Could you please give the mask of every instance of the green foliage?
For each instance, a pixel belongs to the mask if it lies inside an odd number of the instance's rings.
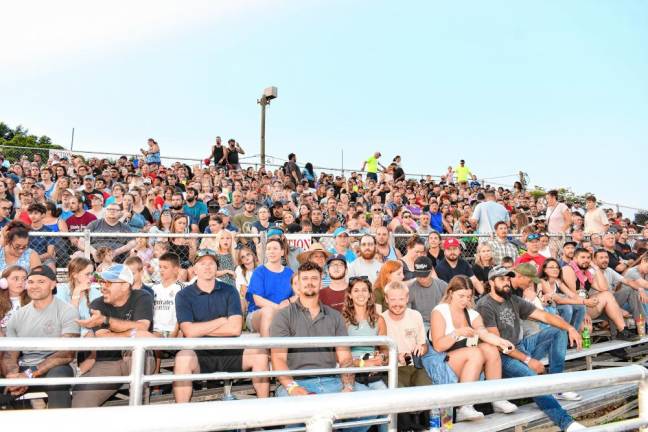
[[[53,144],[51,138],[44,135],[39,137],[35,135],[30,135],[28,130],[19,124],[14,130],[3,122],[0,122],[0,150],[4,155],[6,159],[12,162],[20,158],[21,155],[25,154],[32,158],[34,154],[40,154],[43,159],[47,161],[48,155],[48,151],[42,149],[65,149],[62,146]],[[10,148],[12,147],[26,147],[24,148]]]
[[[635,224],[644,226],[648,224],[648,210],[641,210],[636,213],[635,212],[634,222]]]

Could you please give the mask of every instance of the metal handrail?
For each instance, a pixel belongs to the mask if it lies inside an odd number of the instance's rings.
[[[306,423],[306,431],[330,431],[335,420],[380,415],[386,412],[397,413],[489,402],[504,399],[511,399],[624,384],[639,383],[639,419],[596,428],[597,432],[610,430],[621,431],[648,424],[648,371],[641,366],[635,365],[625,367],[597,370],[455,384],[394,389],[363,392],[362,397],[352,393],[325,394],[291,398],[289,403],[282,398],[208,402],[199,404],[153,405],[138,407],[134,413],[130,407],[93,408],[60,410],[16,411],[3,413],[3,421],[7,424],[18,424],[30,430],[69,425],[70,418],[74,418],[77,424],[93,424],[93,431],[112,431],[114,418],[129,418],[119,426],[124,431],[184,431],[225,430],[276,426],[288,424]]]
[[[85,377],[0,379],[0,386],[43,386],[83,384],[129,383],[130,388],[129,406],[141,406],[144,383],[154,383],[178,381],[252,379],[250,378],[275,377],[285,375],[304,376],[329,375],[351,373],[388,372],[388,387],[394,390],[397,386],[398,369],[398,347],[393,338],[384,336],[348,336],[346,337],[285,337],[249,338],[243,337],[231,338],[0,338],[0,351],[27,351],[31,350],[62,351],[91,351],[128,350],[132,351],[131,373],[128,377],[121,376]],[[294,371],[256,371],[231,373],[219,372],[209,374],[175,375],[162,374],[146,375],[144,370],[146,350],[220,349],[271,348],[307,348],[367,346],[387,346],[389,350],[388,365],[362,368],[355,367],[328,369],[314,369]],[[390,421],[395,429],[395,416],[390,416]]]

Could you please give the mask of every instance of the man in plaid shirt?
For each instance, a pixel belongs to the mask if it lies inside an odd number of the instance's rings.
[[[500,221],[495,224],[495,238],[487,243],[491,246],[494,263],[497,265],[501,265],[502,259],[507,256],[511,257],[515,261],[518,256],[518,251],[516,246],[508,240],[508,228],[507,223],[503,221]]]

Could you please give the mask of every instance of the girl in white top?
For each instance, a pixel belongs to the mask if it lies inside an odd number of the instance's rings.
[[[449,282],[442,302],[433,309],[431,316],[430,339],[435,350],[440,353],[447,353],[446,361],[461,382],[471,382],[480,380],[480,375],[483,370],[487,379],[501,379],[502,369],[499,348],[506,352],[515,348],[512,343],[487,331],[478,312],[473,309],[473,288],[470,279],[464,276],[455,276]],[[483,418],[483,413],[476,411],[472,405],[464,405],[457,412],[457,421]],[[510,413],[518,408],[506,400],[493,402],[493,407],[496,412]]]
[[[250,247],[244,246],[237,252],[237,261],[239,264],[235,270],[235,286],[240,295],[243,314],[245,317],[247,310],[247,302],[245,298],[253,271],[258,267],[259,261],[256,255]]]
[[[27,272],[21,267],[17,265],[13,265],[6,268],[2,273],[2,280],[0,280],[0,337],[4,336],[6,327],[13,313],[22,306],[30,302],[26,289]],[[2,353],[0,353],[0,360],[2,357]]]

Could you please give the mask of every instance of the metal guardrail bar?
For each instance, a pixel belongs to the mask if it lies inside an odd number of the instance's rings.
[[[127,377],[85,377],[22,379],[0,379],[0,386],[81,384],[130,383],[130,391],[129,406],[140,406],[142,402],[144,383],[151,382],[189,380],[210,380],[267,377],[273,377],[287,374],[297,376],[327,375],[349,373],[367,373],[373,371],[388,371],[388,387],[394,390],[397,386],[398,373],[397,344],[392,338],[384,336],[374,336],[368,337],[349,336],[345,337],[302,337],[278,338],[160,338],[0,338],[0,351],[59,350],[83,351],[132,350],[131,374]],[[348,346],[387,346],[389,350],[388,367],[316,369],[304,371],[278,371],[227,373],[184,375],[145,375],[145,358],[147,350],[218,349],[273,348],[314,348]],[[390,413],[390,430],[395,431],[396,425],[396,416]]]
[[[124,431],[188,431],[225,430],[262,427],[301,423],[307,423],[307,430],[324,430],[334,420],[380,415],[387,411],[400,413],[435,408],[487,402],[503,399],[513,399],[567,391],[641,382],[648,378],[648,371],[640,365],[617,368],[467,383],[370,391],[364,392],[361,397],[353,393],[326,394],[291,398],[288,404],[284,398],[207,402],[198,404],[152,405],[138,407],[136,416],[129,407],[94,408],[59,410],[42,410],[27,412],[16,411],[3,413],[3,423],[18,424],[31,430],[69,424],[69,419],[74,417],[78,424],[93,424],[94,431],[114,431],[113,419],[128,416],[129,421],[119,427]],[[645,420],[646,412],[646,385],[640,385],[640,418]]]

